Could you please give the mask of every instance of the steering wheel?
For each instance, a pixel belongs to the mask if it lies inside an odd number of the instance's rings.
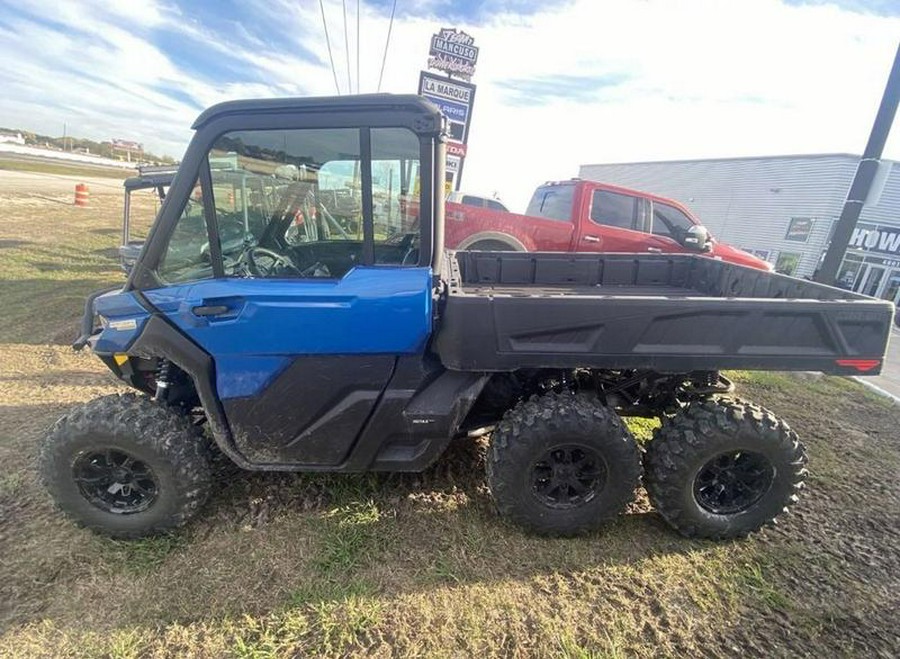
[[[301,272],[288,256],[260,246],[253,246],[246,249],[240,258],[246,263],[247,269],[253,276],[260,277],[267,277],[287,272],[302,276]],[[261,265],[257,259],[261,255],[272,262],[266,266]]]
[[[401,265],[416,265],[419,261],[419,234],[410,232],[404,236],[399,246],[403,251],[403,258],[400,262]]]

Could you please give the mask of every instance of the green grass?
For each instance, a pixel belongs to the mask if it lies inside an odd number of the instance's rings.
[[[134,574],[143,574],[152,572],[161,566],[169,556],[188,543],[187,534],[170,534],[136,540],[117,540],[100,537],[96,538],[98,550],[110,566]]]
[[[171,656],[278,658],[304,656],[538,657],[727,656],[769,648],[774,655],[888,654],[900,623],[890,562],[895,554],[894,513],[900,506],[896,484],[900,455],[895,440],[900,414],[849,380],[735,372],[739,395],[753,399],[785,417],[810,446],[812,475],[796,516],[786,516],[779,528],[733,543],[686,540],[665,527],[640,490],[630,512],[597,533],[569,539],[535,537],[499,520],[486,490],[483,460],[485,441],[457,443],[428,473],[399,475],[292,475],[222,470],[206,515],[175,535],[129,542],[104,539],[77,528],[53,510],[34,473],[36,449],[47,428],[71,406],[118,387],[91,355],[74,355],[66,346],[87,292],[123,281],[115,259],[122,198],[99,193],[87,211],[47,201],[20,199],[0,217],[0,358],[6,366],[0,389],[0,656],[150,657]],[[625,422],[641,443],[650,440],[657,421],[630,417]],[[859,636],[872,647],[853,646]]]
[[[379,538],[378,526],[381,519],[380,511],[372,500],[357,502],[331,510],[326,514],[321,535],[321,551],[314,564],[324,578],[333,578],[354,571],[375,558],[378,550]]]
[[[70,163],[62,161],[56,162],[45,160],[33,160],[29,158],[16,158],[0,157],[0,170],[21,171],[64,176],[83,176],[122,179],[135,174],[135,170],[86,164],[81,164],[74,162]]]
[[[660,425],[659,420],[654,418],[632,417],[627,417],[625,420],[626,426],[635,437],[639,443],[645,443],[651,440],[653,433]]]

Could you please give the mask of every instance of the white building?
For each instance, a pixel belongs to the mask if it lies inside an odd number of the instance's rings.
[[[13,144],[24,145],[25,143],[24,137],[19,133],[14,133],[0,132],[0,143],[9,143]]]
[[[830,238],[835,222],[840,215],[860,157],[848,154],[809,155],[581,165],[580,178],[616,184],[676,199],[688,206],[719,239],[752,252],[776,265],[777,270],[801,277],[813,275]],[[839,272],[841,284],[854,290],[900,303],[900,168],[892,161],[883,161],[881,169],[864,208]]]

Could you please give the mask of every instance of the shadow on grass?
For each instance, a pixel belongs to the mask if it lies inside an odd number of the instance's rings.
[[[50,278],[45,279],[35,278],[2,281],[2,304],[3,312],[0,316],[0,342],[32,344],[59,343],[64,344],[77,335],[77,324],[83,312],[85,299],[89,293],[101,289],[108,288],[116,283],[112,275],[107,277],[76,278],[66,279],[65,284]],[[81,271],[99,274],[110,271],[108,267],[94,266],[77,266]]]
[[[4,239],[0,241],[0,249],[13,249],[28,245],[33,243],[30,241],[14,239]]]
[[[116,236],[121,235],[122,231],[121,229],[113,228],[97,228],[93,229],[89,229],[90,233],[98,235],[107,236]]]

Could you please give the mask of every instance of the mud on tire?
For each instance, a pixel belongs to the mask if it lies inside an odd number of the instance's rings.
[[[638,448],[635,441],[616,413],[591,398],[553,393],[522,402],[506,414],[493,433],[487,458],[487,480],[498,511],[507,519],[536,533],[569,536],[593,530],[617,516],[633,497],[640,478],[641,468]]]
[[[806,475],[807,458],[804,446],[787,424],[760,406],[736,398],[714,398],[691,403],[662,424],[646,449],[644,482],[652,503],[663,518],[683,536],[716,539],[743,537],[769,523],[796,501]]]
[[[119,538],[134,538],[166,532],[183,525],[197,513],[207,499],[211,477],[207,444],[187,418],[156,404],[144,396],[126,394],[101,397],[81,406],[59,420],[45,439],[40,453],[40,469],[42,480],[59,508],[78,524],[107,535]]]

